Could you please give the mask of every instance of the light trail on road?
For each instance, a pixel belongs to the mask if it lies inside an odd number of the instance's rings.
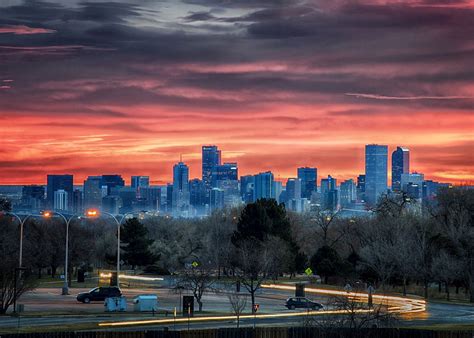
[[[264,314],[250,315],[242,315],[238,317],[234,315],[220,316],[213,316],[182,318],[143,320],[99,323],[99,327],[137,326],[148,325],[175,324],[190,323],[212,321],[222,321],[242,319],[256,319],[285,318],[309,316],[334,315],[344,315],[356,313],[360,314],[373,312],[373,309],[356,309],[351,311],[347,310],[329,310],[311,311],[291,313]],[[375,304],[385,305],[390,313],[394,313],[403,315],[407,315],[426,312],[426,303],[424,300],[405,297],[378,295],[373,294],[372,298]],[[310,293],[321,294],[331,296],[345,297],[361,303],[368,303],[368,294],[364,293],[342,291],[309,287],[304,290]],[[280,290],[291,291],[295,292],[295,285],[271,284],[262,284],[262,288]]]
[[[389,312],[401,314],[411,314],[426,312],[426,301],[421,299],[416,299],[405,297],[372,294],[372,298],[375,303],[388,306]],[[368,293],[353,292],[307,287],[304,291],[311,293],[342,297],[346,297],[362,303],[368,303]],[[289,291],[295,291],[296,287],[292,285],[272,284],[262,284],[262,288]]]
[[[244,319],[259,319],[284,318],[310,316],[315,316],[337,314],[346,314],[349,312],[345,310],[325,310],[321,311],[311,311],[292,313],[286,313],[251,315],[242,315],[238,317],[234,315],[220,316],[193,317],[187,318],[160,319],[152,320],[143,320],[131,321],[113,322],[99,323],[98,325],[102,327],[129,326],[155,325],[166,324],[172,324],[174,323],[179,324],[191,322],[221,321]],[[359,309],[351,312],[356,313],[367,313],[373,310],[367,310]]]

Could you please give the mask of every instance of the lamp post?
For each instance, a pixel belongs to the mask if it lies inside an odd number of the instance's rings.
[[[23,239],[24,229],[24,225],[29,218],[33,216],[32,214],[28,214],[25,218],[22,219],[18,214],[11,212],[7,212],[6,215],[10,215],[14,217],[19,221],[20,227],[20,239],[19,258],[19,265],[20,269],[22,267],[23,251]]]
[[[112,213],[101,211],[103,212],[100,212],[96,210],[88,210],[85,214],[89,217],[100,217],[100,213],[104,214],[113,218],[117,226],[117,265],[116,269],[117,273],[117,285],[115,286],[119,287],[120,285],[119,281],[120,267],[120,248],[121,240],[120,242],[121,225],[123,221],[128,215],[132,215],[132,213],[127,213],[123,214],[120,220],[114,215]]]
[[[48,218],[52,217],[53,215],[57,215],[61,217],[64,221],[66,225],[66,233],[65,254],[65,265],[64,280],[64,284],[62,290],[62,295],[67,295],[69,294],[68,275],[68,264],[69,252],[68,254],[69,248],[69,225],[73,218],[78,217],[77,215],[73,215],[68,218],[66,216],[59,212],[53,212],[47,211],[43,213],[43,217]]]

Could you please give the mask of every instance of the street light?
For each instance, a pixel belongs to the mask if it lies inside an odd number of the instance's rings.
[[[10,215],[14,217],[19,221],[20,227],[20,240],[19,259],[19,267],[22,267],[23,251],[23,241],[24,225],[28,219],[35,215],[29,214],[24,218],[22,219],[18,214],[11,212],[7,212],[3,214],[6,215]]]
[[[62,295],[68,295],[69,293],[68,276],[68,262],[69,240],[69,227],[70,223],[73,218],[78,217],[77,215],[73,215],[68,218],[61,213],[57,212],[46,211],[42,213],[42,216],[46,218],[50,218],[55,215],[57,215],[61,217],[64,221],[66,225],[66,233],[65,254],[65,265],[64,280],[64,284],[62,290]]]
[[[104,211],[100,212],[99,211],[94,209],[87,210],[86,215],[87,216],[92,218],[96,217],[100,217],[100,213],[107,215],[113,218],[116,223],[117,227],[117,269],[116,267],[117,275],[117,287],[121,286],[120,285],[119,283],[120,265],[120,246],[121,242],[120,239],[121,225],[124,219],[129,215],[134,215],[131,213],[126,213],[118,220],[116,216],[111,213],[105,212]]]

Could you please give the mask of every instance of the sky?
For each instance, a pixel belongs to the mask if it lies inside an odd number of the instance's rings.
[[[53,2],[2,0],[0,4],[0,184],[44,184],[47,174],[73,173],[77,184],[89,175],[120,173],[129,181],[129,175],[149,175],[155,184],[172,180],[172,166],[181,158],[190,165],[191,177],[201,176],[201,145],[216,144],[222,149],[224,161],[238,161],[240,175],[270,170],[281,180],[295,176],[298,166],[317,166],[320,178],[329,174],[341,180],[355,177],[364,172],[364,144],[388,144],[390,154],[399,144],[411,150],[411,170],[424,173],[427,179],[463,184],[474,182],[474,1],[448,0],[393,1],[371,0],[134,0],[110,2],[65,0]]]

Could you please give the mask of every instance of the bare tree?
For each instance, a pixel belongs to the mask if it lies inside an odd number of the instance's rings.
[[[255,300],[255,294],[265,279],[267,279],[272,266],[269,252],[263,243],[257,240],[248,239],[247,241],[241,243],[241,244],[236,250],[234,265],[235,270],[235,274],[237,278],[250,294],[252,307],[252,314],[254,310]]]
[[[247,295],[244,295],[237,292],[232,292],[227,294],[233,313],[236,315],[237,319],[237,328],[239,328],[241,314],[243,313],[246,307],[247,303]]]
[[[202,297],[204,293],[208,291],[211,287],[213,285],[214,281],[211,275],[211,270],[203,266],[196,262],[194,262],[195,265],[190,268],[183,271],[178,280],[177,287],[183,288],[192,292],[198,304],[199,312],[201,312],[203,307]]]
[[[445,285],[446,296],[448,301],[450,300],[450,293],[449,288],[450,284],[459,279],[462,278],[464,270],[462,262],[456,257],[447,253],[445,250],[442,250],[434,257],[432,267],[433,275],[434,279],[436,279],[444,283]]]

